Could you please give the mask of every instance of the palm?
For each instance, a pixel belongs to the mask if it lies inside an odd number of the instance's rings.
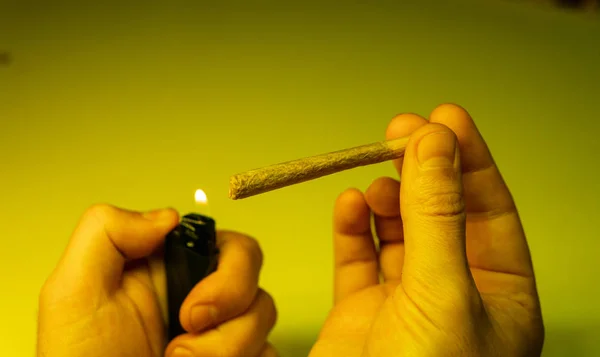
[[[469,253],[469,262],[474,280],[486,307],[490,313],[489,318],[502,321],[508,332],[517,333],[532,326],[526,326],[532,319],[532,308],[537,300],[534,279],[522,276],[520,272],[510,272],[496,271],[487,261],[483,261],[478,254],[494,255],[486,237],[501,234],[494,226],[501,225],[503,230],[522,231],[520,224],[502,222],[516,212],[487,220],[467,219],[467,249]],[[337,302],[320,334],[319,342],[312,351],[312,356],[343,355],[351,357],[361,355],[365,344],[371,333],[373,323],[386,306],[392,303],[389,299],[401,282],[396,280],[387,282],[359,290]],[[409,315],[401,326],[410,326],[412,322]],[[398,335],[407,334],[407,331],[395,330]],[[512,260],[517,257],[505,256],[504,259]],[[402,315],[398,319],[405,319]],[[505,226],[509,223],[513,226]]]
[[[161,279],[160,269],[156,272],[151,272],[150,266],[154,266],[156,262],[143,259],[127,266],[119,285],[109,297],[91,312],[81,310],[80,315],[83,319],[81,323],[85,325],[87,349],[101,351],[101,355],[122,356],[162,356],[165,346],[164,321],[161,306],[164,302],[164,293],[158,290],[155,283]],[[94,335],[88,332],[95,331]]]
[[[467,217],[467,252],[472,275],[479,292],[488,312],[489,318],[501,324],[509,339],[514,341],[518,335],[525,331],[536,331],[540,314],[535,280],[532,269],[530,264],[518,264],[528,260],[524,253],[529,254],[527,246],[523,244],[519,247],[511,247],[512,242],[525,242],[525,237],[516,210],[513,209],[502,215],[483,220]],[[517,236],[509,240],[494,239],[493,237],[501,237],[506,230]],[[491,257],[501,257],[502,261],[488,258]],[[514,254],[505,254],[512,251]]]
[[[130,355],[129,353],[146,356],[162,356],[166,345],[165,332],[165,308],[166,300],[164,291],[159,283],[164,279],[164,267],[159,260],[144,260],[136,262],[135,266],[126,268],[120,289],[115,293],[113,303],[115,315],[109,317],[120,327],[114,329],[117,336],[113,336],[119,344],[112,343],[120,348],[123,355]]]
[[[314,347],[310,356],[346,356],[351,357],[360,356],[361,352],[369,333],[372,324],[387,299],[397,284],[393,284],[387,283],[364,289],[349,296],[339,302],[332,310],[319,336],[319,341]]]

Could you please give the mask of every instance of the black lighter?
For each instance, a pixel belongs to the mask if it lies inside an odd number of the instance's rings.
[[[168,328],[167,335],[168,341],[185,332],[180,323],[179,316],[180,307],[189,293],[196,284],[215,270],[217,266],[218,256],[218,250],[216,244],[216,228],[215,221],[209,217],[194,213],[190,213],[182,217],[180,224],[167,235],[165,243],[165,252],[164,259],[167,283],[168,321]]]

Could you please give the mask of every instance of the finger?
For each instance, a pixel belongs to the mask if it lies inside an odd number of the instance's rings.
[[[405,114],[400,114],[393,118],[387,127],[385,136],[387,140],[398,138],[405,137],[409,135],[414,131],[427,123],[426,119],[416,114],[408,113],[403,113]],[[401,174],[402,168],[403,158],[393,160],[393,163],[399,175]]]
[[[165,237],[178,223],[179,218],[177,212],[171,208],[144,213],[130,211],[103,204],[93,206],[87,210],[80,220],[58,265],[56,273],[63,276],[61,284],[74,284],[73,288],[92,289],[98,288],[105,292],[111,292],[118,286],[124,266],[127,261],[141,258],[149,255],[163,244]]]
[[[370,210],[361,191],[354,189],[349,189],[342,193],[336,201],[334,209],[333,226],[334,252],[334,301],[338,302],[348,295],[379,283],[377,255],[370,224]]]
[[[231,320],[227,321],[215,328],[198,334],[187,333],[174,338],[167,347],[165,355],[169,357],[183,356],[206,357],[218,356],[227,357],[235,357],[258,356],[264,346],[267,337],[274,326],[277,319],[277,313],[274,301],[270,295],[263,290],[259,289],[253,302],[244,314]],[[187,355],[181,351],[187,351]]]
[[[454,133],[445,126],[438,124],[428,124],[415,132],[410,138],[405,155],[400,201],[405,237],[405,250],[403,284],[408,294],[434,294],[433,298],[448,298],[447,294],[463,294],[472,282],[468,268],[466,254],[465,218],[459,154]]]
[[[374,219],[376,234],[379,241],[379,262],[381,272],[385,281],[400,281],[401,279],[404,256],[404,240],[402,220],[400,214],[400,184],[398,181],[388,177],[382,177],[375,180],[365,192],[365,199],[374,215]]]
[[[262,252],[258,243],[255,239],[239,233],[228,231],[219,231],[217,241],[220,251],[219,262],[216,271],[198,283],[183,302],[180,312],[180,320],[183,328],[189,332],[198,332],[209,328],[240,315],[248,309],[254,299],[258,289],[259,274],[262,266],[263,258]]]
[[[475,214],[492,215],[502,214],[514,210],[514,203],[501,175],[498,170],[487,146],[470,116],[463,108],[453,104],[444,104],[436,108],[430,115],[431,123],[440,123],[448,127],[456,134],[461,153],[461,159],[463,174],[463,180],[465,184],[465,200],[467,212]]]
[[[475,231],[484,229],[488,232],[498,232],[498,234],[486,234],[485,240],[478,242],[483,244],[471,245],[469,251],[469,260],[473,266],[490,270],[529,276],[533,274],[529,251],[514,201],[499,171],[485,142],[468,112],[459,106],[452,104],[445,104],[436,108],[430,116],[432,122],[444,124],[454,131],[458,138],[461,156],[463,175],[463,182],[468,224],[468,229]]]

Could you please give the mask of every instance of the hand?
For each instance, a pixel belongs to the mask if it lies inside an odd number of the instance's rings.
[[[408,114],[397,116],[388,127],[387,138],[411,135],[404,159],[394,163],[402,174],[402,183],[390,178],[379,178],[363,193],[355,189],[346,190],[337,200],[334,212],[335,304],[310,355],[314,357],[343,356],[347,357],[424,356],[528,356],[540,356],[543,342],[544,330],[531,260],[524,232],[514,203],[485,143],[467,112],[458,106],[446,104],[434,109],[428,122],[419,116]],[[370,227],[370,213],[374,215],[377,250]]]
[[[39,305],[38,356],[52,357],[105,356],[196,356],[259,357],[276,356],[274,349],[265,339],[274,325],[276,317],[274,302],[269,295],[258,287],[259,272],[262,264],[262,254],[257,242],[246,236],[232,232],[218,232],[217,243],[220,249],[218,269],[196,285],[182,305],[180,316],[181,323],[188,333],[179,336],[166,346],[166,277],[160,253],[166,234],[177,225],[179,220],[178,213],[170,209],[142,213],[127,211],[106,205],[97,205],[87,211],[75,231],[58,265],[42,288]]]

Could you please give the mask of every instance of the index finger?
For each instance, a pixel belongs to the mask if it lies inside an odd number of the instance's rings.
[[[198,283],[192,290],[183,303],[180,312],[180,320],[183,328],[189,332],[199,332],[217,325],[242,314],[249,308],[258,290],[259,273],[263,262],[263,256],[259,244],[255,239],[237,232],[227,231],[218,231],[217,236],[217,241],[220,251],[219,261],[216,271]]]
[[[67,284],[72,288],[88,289],[92,287],[100,289],[103,293],[112,292],[119,284],[125,261],[147,257],[163,243],[165,235],[177,224],[179,216],[176,210],[166,209],[143,213],[124,209],[106,204],[96,204],[86,210],[74,231],[63,255],[56,269],[56,274],[62,275],[61,284]]]

